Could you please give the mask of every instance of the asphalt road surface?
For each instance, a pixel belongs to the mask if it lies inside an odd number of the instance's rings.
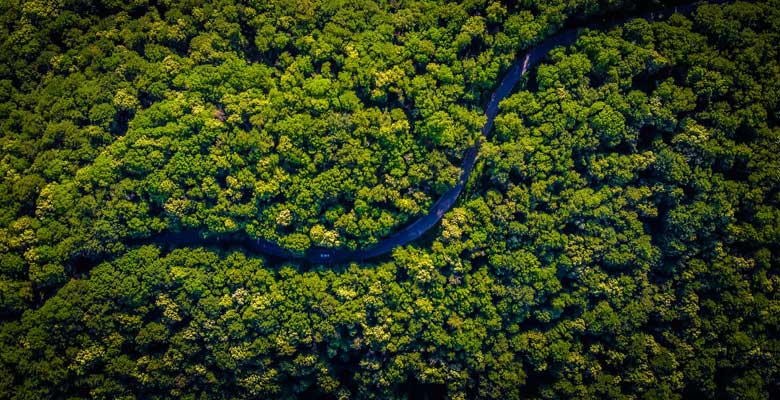
[[[168,245],[220,245],[226,247],[239,247],[249,251],[279,258],[304,260],[316,264],[335,264],[370,259],[389,253],[395,248],[409,243],[415,240],[439,222],[444,214],[452,208],[464,188],[475,165],[482,140],[478,140],[476,144],[465,151],[458,183],[446,192],[434,203],[426,214],[392,235],[367,248],[354,250],[313,247],[303,254],[295,254],[272,242],[262,239],[253,239],[235,234],[202,238],[199,232],[190,231],[174,232],[165,232],[142,241]],[[517,58],[493,93],[485,109],[486,122],[481,131],[483,138],[491,131],[500,101],[508,96],[521,78],[535,65],[541,61],[553,48],[573,44],[583,29],[604,29],[621,24],[631,19],[641,18],[651,21],[664,19],[675,13],[690,14],[698,4],[689,4],[650,13],[640,16],[615,18],[611,20],[591,21],[578,27],[569,28],[547,38]],[[710,3],[720,3],[720,1],[710,1]]]

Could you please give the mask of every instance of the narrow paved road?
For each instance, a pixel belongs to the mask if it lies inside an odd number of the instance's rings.
[[[275,243],[262,239],[254,239],[233,235],[227,236],[202,238],[199,233],[190,231],[178,232],[165,232],[144,241],[168,245],[187,245],[210,244],[241,247],[249,251],[286,259],[299,259],[319,264],[333,264],[365,260],[389,253],[395,248],[414,241],[440,221],[445,212],[451,209],[462,191],[475,165],[479,151],[480,140],[474,145],[466,150],[461,167],[462,172],[457,184],[442,195],[431,207],[428,213],[389,237],[365,249],[352,250],[344,249],[311,248],[304,254],[293,254]],[[689,14],[696,8],[697,4],[688,4],[642,15],[603,22],[594,22],[575,28],[566,29],[548,38],[529,50],[515,61],[491,96],[485,111],[487,119],[481,131],[482,136],[486,136],[492,128],[500,101],[508,96],[521,78],[535,65],[545,57],[553,48],[573,44],[582,30],[586,28],[597,29],[604,29],[624,23],[631,19],[642,18],[653,22],[666,18],[674,13]],[[723,1],[710,1],[710,3],[719,3]]]

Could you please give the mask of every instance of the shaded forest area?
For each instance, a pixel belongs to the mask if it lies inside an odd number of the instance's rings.
[[[355,249],[371,245],[420,215],[457,180],[462,152],[478,138],[487,97],[516,56],[573,20],[643,11],[623,2],[553,1],[549,2],[327,1],[181,1],[3,1],[0,12],[0,399],[77,398],[437,398],[714,398],[759,399],[780,397],[780,24],[780,1],[702,5],[689,17],[676,15],[663,22],[632,21],[612,29],[584,31],[574,45],[555,49],[503,103],[461,200],[427,236],[379,261],[325,267],[256,257],[237,249],[137,246],[132,242],[166,231],[195,229],[209,235],[233,232],[273,241],[295,252],[314,246]]]

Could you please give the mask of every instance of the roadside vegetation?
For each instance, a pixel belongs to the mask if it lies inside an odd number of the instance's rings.
[[[463,195],[438,226],[417,241],[373,262],[323,266],[254,256],[235,249],[133,244],[165,231],[195,230],[204,236],[233,233],[270,240],[299,253],[311,246],[359,249],[375,243],[426,212],[434,200],[456,182],[462,153],[478,139],[486,100],[514,59],[573,19],[643,11],[618,2],[469,2],[446,4],[430,0],[406,2],[139,2],[4,2],[0,12],[0,399],[79,398],[404,398],[410,395],[461,398],[770,398],[780,396],[780,5],[778,1],[701,6],[692,14],[652,23],[638,18],[608,30],[584,30],[574,45],[557,48],[504,100]]]

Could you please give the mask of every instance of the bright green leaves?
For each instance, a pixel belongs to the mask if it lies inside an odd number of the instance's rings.
[[[483,38],[486,32],[486,27],[484,18],[476,16],[469,18],[463,25],[461,31],[455,38],[455,44],[460,51],[471,45],[474,40],[478,40]]]
[[[442,111],[434,113],[426,122],[425,125],[424,135],[432,141],[434,145],[452,148],[456,146],[457,144],[467,132],[462,126],[456,125],[449,115]]]
[[[320,225],[316,225],[311,228],[309,236],[314,244],[321,247],[339,247],[341,243],[338,232],[331,230],[327,230],[324,226]]]
[[[484,146],[481,155],[490,178],[483,190],[496,188],[507,195],[496,205],[490,205],[496,220],[508,220],[502,210],[516,210],[507,224],[492,233],[492,245],[486,250],[495,275],[515,284],[504,288],[510,299],[500,305],[521,321],[529,320],[545,328],[526,330],[514,338],[532,378],[548,377],[556,382],[541,390],[546,396],[620,396],[644,387],[643,395],[670,397],[684,390],[711,397],[720,392],[714,378],[724,374],[718,362],[740,365],[749,373],[729,375],[728,391],[766,395],[770,367],[746,362],[742,355],[719,357],[711,348],[741,348],[746,354],[766,343],[767,325],[752,314],[766,294],[759,260],[768,261],[767,244],[776,239],[776,189],[770,153],[776,151],[770,108],[775,96],[762,95],[778,79],[770,77],[774,61],[763,67],[756,66],[768,34],[739,29],[740,23],[706,20],[746,17],[745,26],[761,26],[766,18],[755,19],[752,4],[742,9],[737,5],[698,14],[703,32],[718,30],[707,37],[691,31],[691,21],[677,16],[662,24],[635,21],[608,34],[587,33],[571,48],[553,51],[548,63],[539,67],[536,80],[540,90],[520,92],[504,100],[492,143]],[[660,329],[656,317],[662,321],[665,343],[646,333]],[[451,228],[444,218],[442,234],[468,236]],[[580,384],[581,373],[592,374],[595,384]],[[762,388],[753,393],[744,386],[748,381]],[[617,382],[630,383],[630,389],[614,390]],[[593,65],[578,72],[578,59]]]
[[[683,113],[692,111],[696,105],[696,96],[692,89],[680,87],[675,85],[672,80],[666,80],[655,89],[650,99],[650,108],[654,118],[654,123],[659,129],[667,131],[675,130],[679,121],[676,116]]]
[[[553,50],[522,91],[505,99],[463,197],[432,234],[377,265],[310,270],[296,264],[268,265],[261,259],[188,248],[164,254],[153,246],[127,251],[127,238],[144,238],[164,230],[193,229],[209,233],[234,232],[275,241],[299,255],[314,246],[355,248],[375,243],[422,212],[458,179],[461,150],[473,144],[485,119],[480,108],[515,54],[563,23],[569,13],[600,13],[599,2],[468,2],[464,3],[268,2],[194,4],[166,2],[165,11],[142,2],[102,4],[100,17],[85,9],[2,6],[0,81],[0,172],[0,314],[8,320],[0,328],[0,392],[29,398],[68,397],[87,392],[91,397],[404,397],[403,388],[444,390],[452,398],[582,398],[769,397],[777,367],[777,258],[779,172],[777,6],[761,2],[702,7],[691,19],[675,16],[660,24],[637,19],[608,32],[586,31],[572,48]],[[94,258],[117,255],[84,273],[72,256]]]
[[[588,174],[591,178],[597,181],[606,182],[620,187],[627,185],[638,177],[638,173],[645,171],[652,165],[654,165],[656,160],[655,156],[651,151],[639,154],[623,155],[612,153],[605,155],[600,154],[589,157],[585,162],[587,166]]]
[[[484,121],[484,117],[474,112],[458,106],[453,105],[449,107],[449,111],[438,111],[432,114],[426,121],[424,126],[421,131],[423,137],[429,140],[437,147],[442,147],[446,149],[456,149],[461,150],[470,146],[478,132],[479,127]]]
[[[122,88],[115,93],[113,100],[113,105],[119,109],[122,110],[131,112],[136,110],[140,105],[138,100],[136,91],[132,88]]]
[[[596,103],[591,108],[591,112],[596,113],[589,119],[593,130],[593,134],[597,135],[605,146],[609,147],[613,147],[619,144],[625,140],[627,132],[626,125],[626,121],[623,115],[604,103]]]
[[[520,12],[510,15],[504,24],[506,34],[513,39],[507,49],[510,50],[527,47],[533,43],[545,29],[544,22],[534,18],[532,13],[526,10],[521,10]]]
[[[311,243],[311,239],[307,235],[298,233],[294,233],[286,236],[280,239],[280,245],[296,254],[303,254],[310,247]]]
[[[553,50],[550,55],[555,64],[548,64],[540,65],[537,70],[537,81],[539,85],[539,90],[544,90],[548,88],[569,87],[573,87],[588,83],[587,76],[593,68],[590,60],[585,54],[579,53],[571,55],[565,55],[562,50]]]

